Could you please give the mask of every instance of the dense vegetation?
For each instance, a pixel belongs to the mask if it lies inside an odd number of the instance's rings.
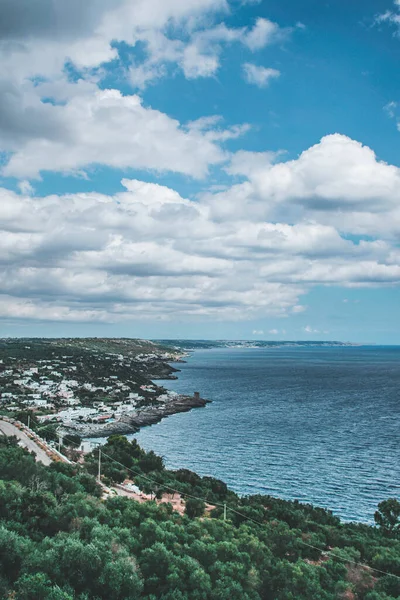
[[[158,497],[166,489],[173,488],[184,494],[203,498],[217,506],[209,517],[201,517],[205,504],[195,498],[187,499],[185,516],[173,511],[171,504],[159,504],[153,501],[140,504],[128,498],[111,497],[105,501],[93,475],[97,468],[98,450],[94,451],[83,466],[73,466],[57,463],[47,468],[39,464],[12,439],[0,438],[0,597],[18,600],[118,600],[126,599],[163,600],[387,600],[400,597],[400,568],[399,505],[394,501],[381,504],[376,519],[378,527],[356,524],[343,524],[328,511],[295,502],[288,502],[264,496],[240,499],[220,481],[183,470],[174,472],[165,470],[161,458],[118,436],[113,436],[102,449],[102,464],[105,483],[121,481],[129,474],[141,488],[146,486]],[[384,575],[359,565],[359,561],[394,575]],[[223,520],[223,506],[228,504],[227,521]]]
[[[23,360],[30,359],[34,360],[51,358],[55,355],[61,355],[61,352],[73,357],[78,357],[87,352],[104,354],[108,353],[121,354],[127,357],[134,357],[141,354],[171,352],[171,347],[146,340],[127,338],[0,338],[0,358],[6,360],[12,357]]]

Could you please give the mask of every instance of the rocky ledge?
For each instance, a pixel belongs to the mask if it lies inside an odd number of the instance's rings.
[[[163,405],[149,407],[127,413],[123,413],[120,418],[114,421],[102,424],[94,423],[77,423],[73,426],[63,426],[63,429],[70,433],[75,433],[84,438],[95,437],[106,437],[116,434],[129,434],[137,432],[142,427],[157,423],[166,417],[175,414],[189,411],[194,408],[199,408],[205,406],[212,401],[200,397],[197,393],[193,396],[186,396],[180,395],[173,398]]]

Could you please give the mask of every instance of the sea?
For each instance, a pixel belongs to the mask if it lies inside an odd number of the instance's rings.
[[[163,456],[167,467],[173,469],[185,468],[221,479],[240,495],[265,494],[290,500],[295,499],[330,509],[344,520],[372,523],[377,504],[388,497],[400,497],[400,347],[369,346],[295,347],[282,346],[270,348],[218,348],[194,351],[183,364],[175,365],[181,369],[176,381],[156,382],[176,392],[188,394],[198,391],[213,402],[206,407],[171,416],[133,435],[143,447]]]

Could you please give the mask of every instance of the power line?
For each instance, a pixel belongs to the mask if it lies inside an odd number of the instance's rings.
[[[107,454],[99,447],[98,468],[98,480],[101,484],[101,457],[103,456],[114,462],[135,475],[140,477],[156,485],[189,498],[198,500],[208,504],[208,500],[172,487],[167,484],[161,483],[133,469],[126,466]],[[344,562],[353,564],[355,565],[386,576],[390,576],[400,580],[400,576],[375,568],[363,563],[349,559],[346,559],[337,554],[330,551],[328,552],[301,539],[300,538],[300,543],[325,555],[336,558]],[[240,512],[224,503],[213,502],[214,506],[222,508],[224,521],[226,521],[227,509],[246,520],[260,526],[266,525],[262,521],[258,521]],[[80,445],[68,436],[64,436],[63,439],[69,439],[74,445]]]
[[[390,576],[400,580],[400,576],[375,568],[363,563],[349,559],[346,559],[337,554],[330,551],[329,552],[300,539],[299,541],[304,545],[312,549],[319,551],[321,554],[336,558],[346,563],[350,563],[381,574],[381,575]],[[176,489],[168,485],[161,483],[130,468],[124,465],[115,459],[99,449],[103,456],[118,464],[135,475],[139,476],[146,480],[151,482],[156,485],[188,497],[194,499],[202,501],[206,503],[209,502],[206,499],[198,497]],[[215,502],[214,505],[224,509],[224,521],[226,518],[226,511],[229,510],[234,513],[255,524],[261,526],[266,525],[262,521],[258,521],[228,506],[228,505]]]
[[[152,478],[145,475],[126,466],[107,454],[99,447],[98,468],[98,482],[101,483],[101,456],[104,456],[132,473],[156,485],[182,495],[186,497],[208,503],[207,499],[195,496],[172,487],[166,484],[158,482]],[[355,565],[383,575],[393,577],[400,580],[400,576],[370,566],[364,563],[344,558],[330,551],[329,552],[300,539],[300,543],[325,555],[336,558],[346,563],[350,563]],[[266,525],[262,521],[258,521],[240,512],[225,504],[214,502],[213,505],[223,509],[223,518],[226,522],[227,509],[246,520],[260,526]],[[63,436],[63,439],[68,439],[74,445],[79,446],[81,445],[67,436]],[[38,422],[33,416],[32,421]],[[28,415],[28,424],[30,421],[30,415]],[[47,426],[42,427],[46,428]]]
[[[172,487],[167,484],[158,482],[154,479],[147,476],[126,466],[107,454],[99,447],[98,468],[98,481],[101,482],[101,456],[103,456],[114,462],[135,475],[140,477],[158,486],[189,498],[198,500],[203,502],[208,503],[208,500]],[[322,554],[331,556],[348,563],[350,563],[381,574],[384,575],[393,577],[400,580],[400,576],[380,570],[360,562],[349,559],[346,559],[337,554],[324,550],[300,539],[299,541],[304,545],[310,548],[318,551]],[[246,520],[260,526],[264,526],[264,523],[256,520],[223,503],[213,502],[214,506],[219,507],[223,509],[224,521],[226,521],[227,509]],[[67,439],[74,445],[79,446],[79,444],[67,436],[63,436],[63,439]]]
[[[98,465],[98,482],[101,483],[101,447],[99,447]]]
[[[66,440],[68,440],[70,444],[74,446],[79,447],[81,446],[82,442],[77,442],[71,438],[67,435],[63,435],[61,436],[63,441]]]

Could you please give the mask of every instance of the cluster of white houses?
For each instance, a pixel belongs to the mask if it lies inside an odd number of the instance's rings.
[[[102,375],[101,380],[102,385],[95,385],[90,382],[80,382],[73,377],[77,370],[77,366],[69,364],[68,357],[63,357],[64,360],[46,360],[36,361],[38,366],[26,368],[19,368],[18,364],[3,369],[0,373],[0,403],[11,410],[25,408],[30,408],[38,412],[37,419],[43,421],[56,420],[68,426],[78,423],[98,423],[111,422],[125,413],[134,412],[137,408],[138,404],[145,399],[139,392],[154,395],[153,400],[157,405],[165,404],[178,394],[169,392],[156,396],[157,386],[150,384],[137,386],[138,392],[132,392],[132,386],[120,381],[116,375]],[[89,406],[83,406],[79,397],[83,391],[94,393],[98,393],[99,400],[93,399]],[[149,358],[146,354],[139,358],[144,362]],[[116,359],[123,359],[122,355]]]

